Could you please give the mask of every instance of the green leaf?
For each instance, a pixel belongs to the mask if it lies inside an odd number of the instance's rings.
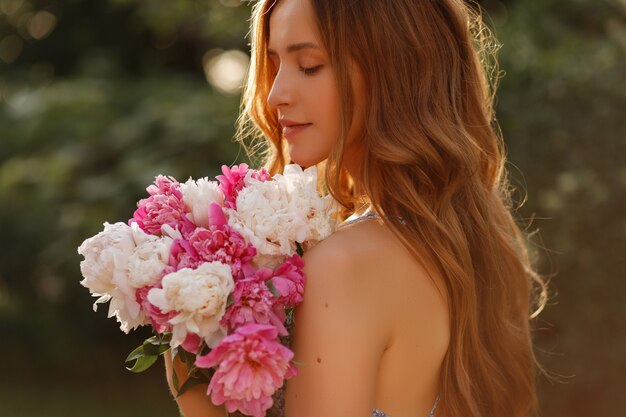
[[[170,346],[168,345],[161,345],[159,348],[158,352],[159,355],[163,354],[169,350]]]
[[[182,349],[179,350],[179,355],[182,361],[186,364],[188,368],[192,367],[195,361],[195,355],[192,354]]]
[[[147,353],[146,354],[157,356],[161,355],[166,352],[170,349],[170,345],[162,345],[158,346],[150,345],[151,346],[149,349],[145,349],[143,350]]]
[[[303,256],[304,252],[300,243],[296,241],[297,253],[299,256]]]
[[[157,344],[150,343],[148,338],[148,340],[144,341],[143,348],[144,351],[146,355],[156,355],[156,356],[160,355],[166,351],[170,348],[169,344],[165,343]]]
[[[154,356],[158,356],[159,354],[159,347],[152,344],[146,341],[143,345],[143,348],[145,355]]]
[[[185,363],[190,371],[190,372],[196,369],[195,362],[197,357],[195,354],[181,349],[180,356],[181,354],[181,358]]]
[[[125,362],[128,362],[137,359],[145,355],[143,348],[143,344],[132,351],[125,360]]]
[[[172,380],[175,391],[178,392],[179,388],[179,383],[177,375],[175,371],[173,369],[172,374]]]
[[[212,371],[211,369],[203,368],[197,368],[200,373],[207,379],[207,382],[210,381],[213,376],[215,372],[216,371],[210,372]]]
[[[132,368],[125,367],[126,369],[132,372],[137,373],[143,372],[155,363],[158,357],[157,355],[151,355],[147,356],[142,356],[138,358]]]
[[[271,279],[266,281],[265,282],[265,283],[268,288],[272,293],[275,297],[279,297],[281,295],[275,287]]]
[[[197,356],[203,356],[209,353],[212,349],[210,348],[209,347],[204,340],[202,342]]]
[[[149,338],[145,340],[145,342],[149,342],[150,344],[159,346],[162,345],[169,345],[171,341],[172,337],[172,333],[165,333],[163,334],[158,334]]]
[[[201,384],[206,383],[203,379],[201,379],[193,377],[189,377],[185,382],[180,388],[181,389],[176,391],[178,391],[176,398],[180,397],[185,391],[194,386],[197,385]]]

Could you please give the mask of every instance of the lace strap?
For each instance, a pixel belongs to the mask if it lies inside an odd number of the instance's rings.
[[[373,411],[372,417],[391,417],[385,413],[381,410],[377,408],[374,408]],[[433,417],[437,407],[440,399],[440,395],[437,395],[435,402],[428,416],[429,417]]]
[[[346,221],[339,226],[344,226],[348,224],[354,223],[362,220],[374,218],[378,218],[379,217],[376,213],[372,212],[367,214],[351,220],[347,221]],[[405,224],[405,220],[401,218],[403,217],[397,216],[398,220],[401,224]]]
[[[379,217],[375,214],[377,213],[369,213],[367,214],[362,216],[351,220],[346,221],[340,225],[343,226],[349,224],[350,224],[363,220],[371,218],[374,218]]]
[[[440,397],[441,396],[437,395],[435,402],[430,412],[428,417],[433,417],[437,407],[439,403]]]

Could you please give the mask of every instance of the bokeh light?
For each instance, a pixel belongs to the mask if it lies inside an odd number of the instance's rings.
[[[229,94],[237,94],[240,90],[248,67],[249,61],[248,55],[238,50],[233,50],[223,51],[219,49],[215,49],[207,52],[203,58],[203,66],[206,77],[210,84],[220,91]]]
[[[57,22],[57,19],[55,15],[47,11],[40,11],[35,14],[29,19],[27,24],[28,28],[28,32],[31,37],[37,40],[41,40],[48,36],[54,29]]]

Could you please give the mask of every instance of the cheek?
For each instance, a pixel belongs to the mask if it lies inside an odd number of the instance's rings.
[[[331,76],[325,76],[323,82],[319,84],[317,89],[312,93],[315,101],[313,112],[313,116],[317,119],[319,131],[323,132],[324,142],[333,143],[339,133],[340,105],[340,100],[334,80]]]
[[[292,161],[304,167],[315,165],[327,158],[334,143],[339,133],[339,115],[340,101],[333,75],[329,71],[316,77],[315,82],[308,83],[306,90],[301,91],[306,94],[301,96],[303,106],[302,111],[313,125],[311,130],[289,143],[289,151]]]

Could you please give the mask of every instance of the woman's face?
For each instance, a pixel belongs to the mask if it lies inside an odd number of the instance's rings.
[[[291,122],[306,126],[291,128],[283,128],[283,135],[287,141],[289,153],[293,162],[305,168],[319,163],[328,157],[331,147],[339,133],[340,109],[340,97],[327,52],[324,47],[315,20],[314,11],[309,0],[280,0],[279,4],[275,6],[270,17],[270,37],[268,43],[268,55],[276,72],[273,85],[267,99],[268,104],[278,112],[279,120],[283,126]],[[360,112],[355,112],[353,123],[349,133],[348,143],[355,136],[361,123]],[[355,92],[356,103],[362,103],[360,87]]]

